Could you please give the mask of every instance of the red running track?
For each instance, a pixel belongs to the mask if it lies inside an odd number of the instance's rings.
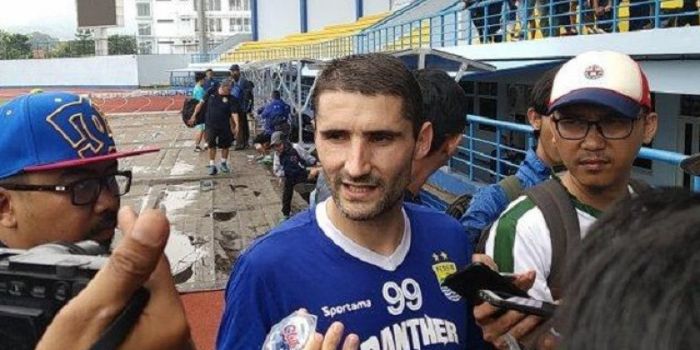
[[[151,96],[146,95],[142,96],[114,97],[109,97],[103,98],[99,95],[120,94],[127,94],[131,92],[130,90],[125,90],[103,91],[105,90],[94,91],[83,89],[70,89],[70,92],[81,94],[99,94],[91,98],[94,104],[102,111],[107,114],[116,113],[154,112],[171,111],[179,111],[184,103],[186,96],[182,95],[162,96],[155,95]],[[20,88],[6,88],[0,90],[0,100],[8,100],[19,95],[28,93],[32,89]],[[45,91],[52,91],[56,89],[45,89]]]

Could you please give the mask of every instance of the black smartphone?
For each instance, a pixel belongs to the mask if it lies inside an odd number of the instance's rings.
[[[462,270],[447,277],[443,283],[444,285],[465,298],[474,301],[478,299],[478,290],[489,290],[507,293],[514,296],[527,297],[527,293],[514,285],[512,282],[512,277],[503,276],[490,268],[485,264],[476,262],[469,265]]]
[[[550,318],[556,310],[557,305],[555,304],[527,297],[514,296],[507,293],[500,292],[496,292],[489,290],[479,290],[479,297],[483,300],[494,306],[505,309],[519,311],[529,315],[534,315],[546,318]]]

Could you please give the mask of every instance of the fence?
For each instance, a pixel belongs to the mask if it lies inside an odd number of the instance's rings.
[[[524,157],[527,149],[532,147],[536,144],[532,126],[495,120],[477,116],[468,115],[468,128],[457,154],[450,161],[449,165],[452,170],[462,174],[472,181],[482,181],[490,183],[495,182],[512,173],[518,168],[520,157],[509,158],[503,155],[511,152]],[[675,166],[679,166],[682,160],[689,156],[678,153],[653,149],[644,147],[640,150],[638,158],[662,162]],[[520,147],[505,145],[500,141],[503,134],[511,132],[521,134],[526,140],[525,147]],[[494,139],[484,139],[477,136],[478,131],[483,125],[495,129]],[[691,187],[694,191],[700,191],[700,177],[694,177]],[[487,154],[484,149],[488,150],[493,149],[492,154]],[[488,168],[485,164],[494,165]]]
[[[633,0],[631,5],[629,1],[611,0],[601,0],[601,4],[608,3],[609,7],[602,7],[602,13],[591,7],[588,0],[519,0],[512,3],[507,0],[488,0],[479,2],[466,8],[453,8],[433,15],[396,25],[367,30],[356,37],[356,48],[358,52],[373,52],[422,47],[437,47],[478,44],[507,41],[530,40],[546,37],[628,31],[689,25],[700,25],[700,11],[691,1],[671,0]]]

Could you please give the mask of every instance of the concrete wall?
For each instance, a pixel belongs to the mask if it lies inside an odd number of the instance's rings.
[[[258,40],[277,39],[287,35],[300,32],[300,4],[299,0],[258,0],[257,5],[258,25]]]
[[[170,74],[168,71],[173,69],[186,68],[191,60],[189,55],[182,54],[180,55],[142,55],[138,56],[138,78],[139,86],[168,85],[170,80]]]
[[[308,31],[312,31],[321,29],[326,26],[330,25],[355,22],[356,18],[356,0],[336,0],[332,1],[324,0],[307,0],[308,16]]]
[[[56,86],[138,86],[139,81],[136,55],[125,55],[123,56],[108,56],[77,58],[45,59],[37,60],[10,60],[0,61],[0,87]]]
[[[187,67],[190,59],[188,55],[147,55],[141,56],[126,55],[122,56],[110,56],[32,60],[10,60],[0,61],[0,87],[26,87],[39,86],[46,87],[57,86],[130,87],[160,85],[169,84],[170,74],[168,70]]]
[[[363,0],[363,8],[364,16],[366,16],[384,12],[387,12],[391,10],[391,0]]]

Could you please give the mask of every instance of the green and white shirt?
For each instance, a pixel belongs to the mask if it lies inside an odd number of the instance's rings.
[[[534,203],[528,196],[522,195],[511,203],[492,226],[485,247],[486,254],[493,258],[501,272],[508,272],[521,273],[533,269],[536,273],[536,279],[533,286],[528,292],[531,297],[549,302],[553,300],[547,281],[551,269],[552,251],[550,233],[541,210]],[[572,201],[577,214],[582,238],[586,235],[590,227],[597,219],[601,212],[596,209],[581,202],[572,197]]]

